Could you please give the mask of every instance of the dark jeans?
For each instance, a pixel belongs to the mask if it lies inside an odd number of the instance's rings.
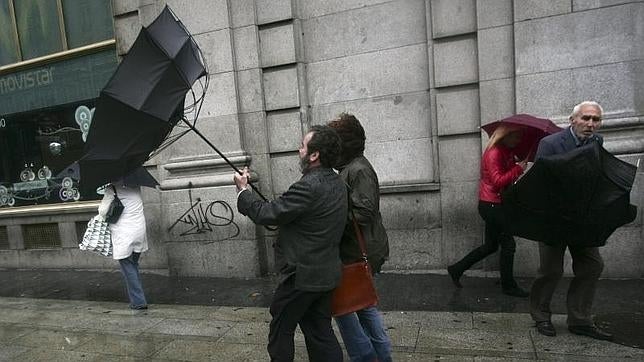
[[[294,334],[298,323],[304,335],[309,359],[313,362],[334,362],[343,360],[342,350],[335,336],[331,323],[331,299],[332,291],[318,292],[308,292],[295,289],[293,275],[281,283],[276,290],[270,308],[272,317],[269,334],[268,351],[272,361],[294,361]]]
[[[514,255],[516,248],[516,244],[514,238],[510,235],[504,232],[504,218],[501,204],[479,201],[478,208],[479,213],[485,222],[485,241],[483,245],[475,249],[469,253],[453,266],[456,272],[461,274],[472,266],[486,257],[494,253],[501,247],[500,262],[500,267],[501,283],[503,288],[512,288],[517,285],[513,276],[513,271]]]

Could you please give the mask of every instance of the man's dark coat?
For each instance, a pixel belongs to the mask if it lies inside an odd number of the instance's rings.
[[[295,274],[295,289],[316,292],[333,290],[339,282],[341,274],[341,263],[339,255],[339,246],[347,217],[348,200],[346,186],[340,177],[331,168],[313,168],[306,173],[275,201],[265,202],[252,192],[246,190],[240,193],[237,204],[239,212],[249,217],[258,225],[279,225],[279,235],[274,247],[279,269],[285,277]]]
[[[535,160],[547,156],[565,153],[573,150],[578,147],[572,134],[571,127],[568,127],[557,133],[544,137],[540,142],[535,156]],[[603,138],[601,135],[594,133],[586,143],[596,142],[603,146]]]

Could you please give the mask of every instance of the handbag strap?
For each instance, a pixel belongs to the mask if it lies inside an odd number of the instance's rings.
[[[118,196],[115,186],[112,184],[109,185],[112,187],[114,194],[115,198],[118,198]]]
[[[355,213],[351,209],[352,220],[354,228],[362,256],[362,257],[366,262],[367,258],[366,245],[363,235],[363,234],[357,222],[355,215]]]

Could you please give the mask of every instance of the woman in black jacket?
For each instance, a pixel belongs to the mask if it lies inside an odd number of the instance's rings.
[[[354,214],[365,240],[369,263],[374,273],[378,273],[389,254],[388,240],[379,209],[379,184],[377,174],[370,163],[363,155],[366,136],[360,122],[352,115],[344,113],[328,124],[339,133],[342,144],[342,151],[339,163],[336,168],[349,187],[350,206],[349,215],[340,247],[340,257],[345,265],[358,261],[362,257],[351,218]],[[391,361],[391,342],[386,332],[381,314],[374,305],[355,312],[335,318],[351,361],[372,361],[376,359],[381,362]]]

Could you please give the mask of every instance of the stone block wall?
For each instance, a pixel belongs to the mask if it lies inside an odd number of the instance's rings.
[[[517,0],[234,0],[196,1],[114,0],[118,54],[125,54],[142,25],[148,25],[167,2],[184,22],[202,48],[211,73],[210,84],[197,127],[238,167],[250,164],[259,189],[269,198],[279,196],[299,175],[297,152],[301,137],[311,124],[324,124],[343,111],[355,114],[363,123],[367,136],[366,155],[379,173],[382,196],[382,212],[391,242],[391,257],[386,270],[440,270],[483,242],[483,224],[477,211],[480,156],[487,137],[480,132],[480,125],[520,112],[550,118],[564,126],[572,106],[585,99],[595,99],[604,105],[606,149],[635,164],[644,155],[644,49],[644,4],[640,1],[596,0],[555,1]],[[145,193],[155,247],[168,257],[158,257],[155,266],[165,262],[172,273],[183,275],[256,276],[274,271],[272,244],[276,233],[257,227],[236,212],[232,169],[198,137],[190,133],[147,164],[161,179],[161,193]],[[642,277],[644,271],[637,261],[644,257],[642,213],[636,221],[617,231],[602,251],[606,260],[605,276]],[[536,272],[537,251],[535,242],[519,240],[516,267],[518,275],[532,276]],[[193,203],[197,203],[234,222],[211,226],[184,222]],[[644,207],[644,187],[641,167],[632,193],[633,203]],[[497,259],[491,258],[475,267],[497,271]],[[200,233],[188,233],[195,226]]]
[[[311,1],[297,1],[297,14],[302,24],[304,55],[311,124],[324,124],[342,112],[354,113],[364,126],[366,134],[365,156],[370,160],[378,174],[382,189],[381,206],[384,222],[389,234],[391,259],[383,268],[391,270],[411,270],[440,268],[442,263],[440,236],[440,201],[436,179],[436,153],[430,113],[430,68],[427,43],[426,2],[421,0],[375,1]]]
[[[552,119],[564,127],[568,122],[567,118],[574,105],[583,100],[592,99],[599,101],[604,109],[604,122],[600,132],[605,138],[604,147],[625,161],[637,164],[644,154],[644,112],[643,91],[644,31],[641,25],[644,17],[644,3],[636,1],[560,1],[546,5],[536,1],[514,1],[514,36],[516,112],[538,114]],[[644,192],[641,185],[643,173],[640,165],[631,195],[631,202],[640,208],[636,221],[617,230],[601,250],[606,266],[603,275],[611,277],[639,277],[643,275],[641,266],[634,260],[644,257],[641,208],[644,204]],[[528,251],[520,249],[519,264],[526,265],[519,270],[523,275],[532,275],[536,247],[529,241],[520,243],[529,247]],[[566,272],[571,273],[570,260],[568,258]]]
[[[458,1],[427,1],[427,21],[431,26],[427,37],[430,50],[429,56],[433,59],[431,92],[433,107],[431,115],[436,123],[438,138],[438,181],[440,181],[441,245],[441,268],[454,262],[482,241],[481,230],[482,222],[477,212],[479,168],[481,151],[480,126],[479,52],[477,28],[477,5],[475,0],[460,0]]]

